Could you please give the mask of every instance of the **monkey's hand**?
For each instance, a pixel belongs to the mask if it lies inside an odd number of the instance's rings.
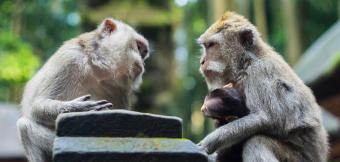
[[[215,142],[211,141],[208,140],[212,138],[207,138],[207,137],[205,138],[196,145],[200,148],[198,149],[202,150],[204,152],[208,153],[206,154],[211,154],[215,152],[216,149],[217,151],[217,147],[216,146],[218,145],[214,145],[212,144]]]
[[[91,96],[89,95],[84,95],[73,100],[69,101],[66,102],[66,106],[60,110],[63,112],[61,113],[74,112],[78,112],[95,110],[95,111],[103,109],[112,107],[112,103],[109,102],[105,100],[95,101],[89,101],[89,100]]]
[[[214,131],[205,137],[198,145],[200,148],[202,150],[209,154],[210,154],[216,151],[221,148],[228,148],[237,143],[257,133],[263,129],[265,129],[267,124],[266,116],[262,115],[264,114],[259,112],[257,113],[253,113],[231,122],[225,125],[218,128]]]

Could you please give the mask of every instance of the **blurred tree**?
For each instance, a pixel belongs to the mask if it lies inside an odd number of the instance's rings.
[[[21,14],[21,24],[18,24],[21,26],[20,35],[23,39],[29,42],[34,48],[35,53],[39,55],[44,61],[48,58],[53,54],[62,43],[62,42],[71,38],[77,35],[81,32],[80,24],[81,20],[80,16],[78,12],[78,2],[71,0],[60,0],[56,1],[42,0],[37,1],[22,1],[24,8]]]
[[[18,102],[20,99],[21,89],[24,83],[31,78],[35,71],[40,65],[40,59],[34,55],[32,49],[30,45],[24,42],[19,38],[10,32],[6,31],[0,31],[0,43],[1,41],[0,48],[0,82],[3,86],[7,85],[10,91],[11,91],[10,96],[0,96],[2,100],[8,98],[9,101],[13,101]]]
[[[302,53],[300,35],[298,15],[296,13],[296,1],[294,0],[282,0],[282,6],[286,9],[282,12],[284,12],[284,24],[286,24],[286,31],[288,40],[286,46],[287,60],[290,65],[292,65],[296,64],[299,58],[299,57]]]
[[[302,51],[306,49],[320,36],[332,25],[338,20],[337,11],[337,7],[340,2],[339,0],[323,0],[321,4],[320,1],[316,0],[300,0],[296,2],[297,8],[297,13],[295,14],[299,15],[299,25],[300,23],[299,29],[300,27],[301,45]],[[284,41],[282,44],[286,41],[282,40]]]
[[[205,84],[204,79],[199,72],[199,57],[201,54],[200,47],[195,40],[205,31],[208,26],[208,21],[211,21],[211,23],[217,19],[217,12],[210,12],[212,17],[208,15],[210,7],[218,6],[219,7],[224,7],[220,5],[227,5],[222,1],[218,1],[214,2],[208,1],[200,1],[200,3],[189,3],[185,6],[184,11],[184,17],[183,22],[184,30],[186,33],[185,41],[186,53],[186,61],[182,63],[186,72],[182,74],[182,89],[181,94],[177,97],[181,108],[185,115],[185,122],[186,128],[185,132],[186,137],[192,140],[197,142],[203,138],[205,134],[211,131],[212,127],[211,120],[203,117],[200,108],[203,102],[204,97],[207,92],[207,89]],[[218,13],[219,12],[223,14],[225,12],[219,9]],[[211,4],[209,3],[220,3],[219,5]],[[208,8],[205,6],[211,6]]]
[[[0,68],[0,93],[0,100],[8,100],[14,102],[19,102],[21,94],[23,85],[27,80],[31,78],[36,69],[39,67],[40,61],[38,57],[34,55],[31,46],[25,42],[20,39],[19,34],[20,28],[16,26],[20,26],[20,14],[22,10],[22,6],[21,1],[17,1],[14,3],[10,1],[4,1],[0,3],[0,10],[2,11],[0,15]],[[14,8],[18,8],[13,13]]]
[[[227,7],[229,7],[228,10],[232,7],[231,6],[227,6],[227,1],[225,0],[213,0],[215,1],[210,1],[209,3],[209,7],[214,9],[209,10],[207,10],[211,12],[210,17],[213,20],[209,20],[212,22],[216,21],[222,14],[223,16],[223,14],[227,9]]]
[[[2,0],[0,3],[0,65],[0,100],[15,102],[19,102],[22,91],[23,84],[32,77],[33,73],[37,70],[40,65],[40,59],[45,60],[58,48],[63,41],[72,37],[80,32],[79,24],[80,22],[80,18],[77,12],[77,2],[70,0],[51,1],[43,0],[38,1],[10,0]]]
[[[255,25],[256,25],[258,29],[261,34],[262,38],[266,41],[267,41],[267,19],[266,15],[265,0],[259,0],[254,3],[254,9]]]

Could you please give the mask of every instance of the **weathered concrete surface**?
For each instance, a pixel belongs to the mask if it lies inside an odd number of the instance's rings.
[[[53,152],[54,162],[207,162],[206,154],[202,153],[195,144],[190,141],[185,139],[167,138],[110,138],[100,137],[102,138],[94,137],[59,137],[55,139]]]
[[[57,125],[56,132],[57,136],[61,137],[65,136],[78,137],[147,137],[157,137],[180,138],[182,137],[182,120],[177,117],[173,117],[158,115],[137,112],[125,110],[108,110],[104,111],[81,112],[73,113],[67,113],[59,115],[57,121]]]

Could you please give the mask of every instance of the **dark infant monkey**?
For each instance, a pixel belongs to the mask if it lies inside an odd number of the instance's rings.
[[[215,89],[206,96],[201,110],[205,116],[212,118],[216,120],[216,128],[222,126],[249,114],[249,110],[246,106],[244,100],[242,92],[238,89],[234,88],[232,84],[228,84],[222,88]],[[216,158],[217,162],[233,161],[234,162],[242,162],[242,150],[244,142],[240,142],[230,148],[218,150]]]

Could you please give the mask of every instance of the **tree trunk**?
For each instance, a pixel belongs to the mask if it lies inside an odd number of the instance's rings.
[[[301,45],[299,29],[298,25],[298,18],[296,12],[296,0],[282,0],[282,7],[286,9],[284,12],[284,19],[286,26],[287,24],[286,37],[286,43],[287,41],[286,48],[288,62],[290,65],[294,65],[298,61],[299,57],[301,54]]]
[[[236,8],[235,10],[240,14],[244,16],[249,19],[250,19],[250,13],[249,8],[250,10],[249,6],[250,8],[250,0],[238,0],[236,1],[235,2],[235,8]]]
[[[254,2],[255,19],[255,23],[264,40],[267,41],[267,25],[265,9],[265,0],[256,0],[258,1]]]

